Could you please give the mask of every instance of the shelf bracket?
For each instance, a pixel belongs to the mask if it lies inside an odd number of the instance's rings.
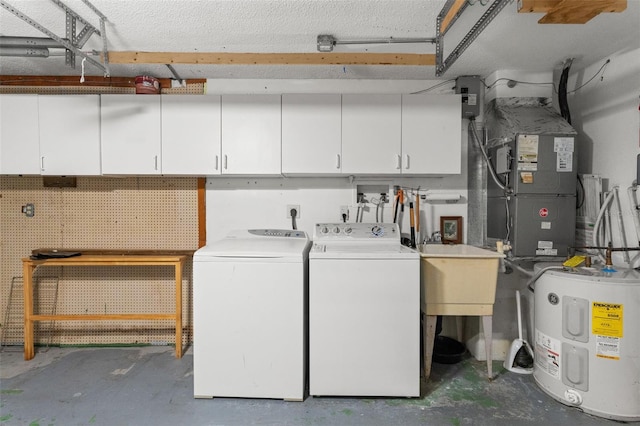
[[[52,2],[65,11],[66,26],[66,39],[58,36],[54,33],[8,3],[4,0],[0,0],[0,6],[48,36],[66,49],[65,59],[65,63],[75,69],[75,56],[79,55],[95,66],[103,70],[105,77],[109,77],[110,73],[108,65],[108,56],[106,35],[104,25],[106,17],[91,5],[88,0],[82,0],[86,5],[100,17],[101,30],[100,31],[90,24],[74,11],[59,0],[51,0]],[[104,64],[95,60],[80,49],[94,33],[100,35],[103,41],[103,52]],[[83,23],[83,29],[76,35],[77,22]]]
[[[512,0],[496,0],[489,6],[485,12],[462,39],[456,47],[448,56],[445,60],[443,57],[444,33],[450,28],[464,9],[464,6],[458,11],[455,18],[441,31],[442,24],[449,11],[454,5],[455,1],[449,0],[445,5],[437,18],[436,51],[436,76],[442,76],[470,45],[508,3],[512,2]]]

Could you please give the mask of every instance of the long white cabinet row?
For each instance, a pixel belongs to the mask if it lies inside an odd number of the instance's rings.
[[[0,174],[21,175],[197,175],[201,176],[230,175],[272,176],[279,175],[380,175],[458,174],[461,170],[461,103],[458,95],[347,94],[219,95],[0,95]]]

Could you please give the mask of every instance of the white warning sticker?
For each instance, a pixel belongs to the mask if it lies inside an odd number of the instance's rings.
[[[604,336],[600,335],[596,335],[596,357],[614,360],[620,360],[620,338],[616,337]]]
[[[537,171],[538,155],[539,135],[518,135],[517,144],[518,166],[518,171]]]
[[[573,154],[565,152],[557,152],[557,157],[556,172],[573,172]]]
[[[563,152],[574,153],[574,137],[554,137],[554,152]]]
[[[537,366],[544,371],[556,379],[560,379],[561,344],[559,340],[553,338],[543,333],[536,329],[535,360]]]

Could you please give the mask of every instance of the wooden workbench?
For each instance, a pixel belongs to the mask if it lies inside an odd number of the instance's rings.
[[[135,320],[163,320],[170,319],[175,321],[175,344],[176,358],[182,358],[182,273],[185,262],[193,252],[187,251],[95,250],[78,250],[64,249],[65,252],[81,252],[79,256],[59,258],[47,258],[43,259],[23,258],[24,326],[24,360],[31,360],[34,356],[34,321],[78,321]],[[58,267],[71,266],[75,267],[90,266],[173,266],[175,278],[175,313],[139,314],[64,314],[42,315],[33,313],[33,274],[37,267],[54,266]],[[51,251],[51,249],[41,249],[31,252],[35,255]]]

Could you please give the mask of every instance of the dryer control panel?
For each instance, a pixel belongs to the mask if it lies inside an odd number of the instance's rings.
[[[320,223],[315,225],[313,241],[321,240],[346,241],[357,241],[377,239],[384,240],[388,242],[395,241],[400,241],[400,235],[397,224],[389,223]]]

